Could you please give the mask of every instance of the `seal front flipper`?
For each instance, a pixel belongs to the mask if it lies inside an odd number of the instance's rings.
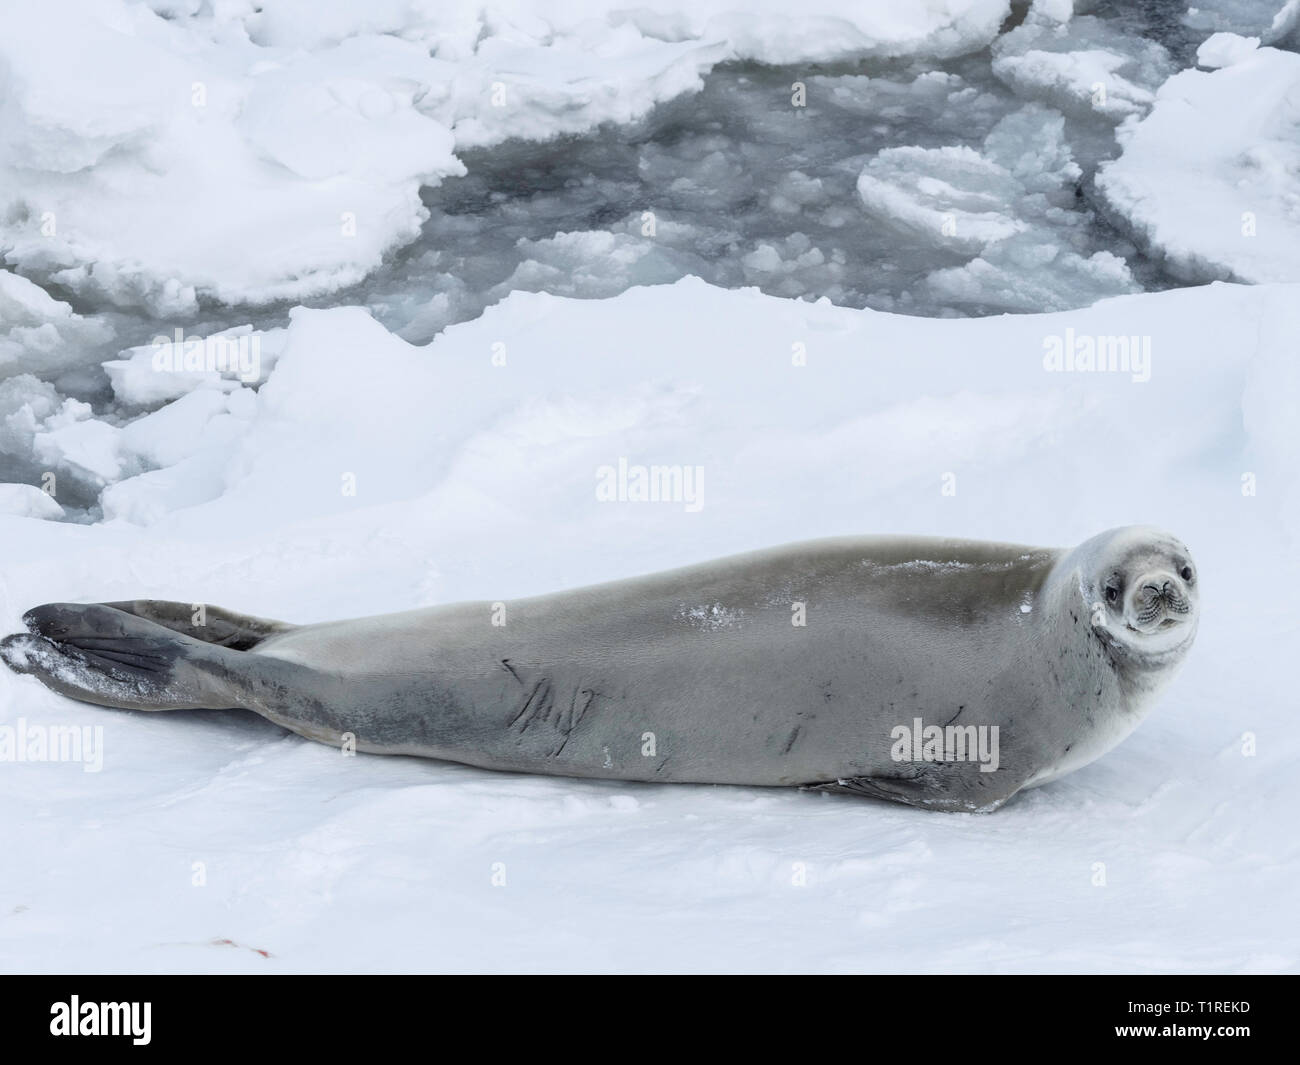
[[[13,671],[34,675],[49,688],[71,698],[108,707],[148,710],[237,708],[245,704],[240,696],[237,665],[240,652],[200,641],[138,616],[101,604],[47,604],[30,610],[23,619],[31,634],[17,634],[0,641],[0,656]]]
[[[250,650],[266,638],[287,632],[297,627],[284,622],[239,613],[210,605],[158,600],[135,600],[100,604],[155,623],[199,641],[239,650]]]

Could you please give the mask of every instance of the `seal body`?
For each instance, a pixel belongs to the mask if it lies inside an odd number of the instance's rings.
[[[1094,760],[1132,731],[1184,656],[1196,628],[1196,576],[1186,547],[1157,530],[1130,527],[1102,534],[1071,550],[927,538],[842,538],[786,546],[654,575],[511,602],[465,603],[355,620],[293,626],[214,609],[196,626],[191,606],[151,601],[38,607],[25,617],[32,634],[9,637],[0,647],[6,662],[74,698],[135,709],[246,707],[306,737],[371,752],[427,756],[493,769],[622,780],[821,787],[949,810],[993,810],[1021,788],[1048,781]]]

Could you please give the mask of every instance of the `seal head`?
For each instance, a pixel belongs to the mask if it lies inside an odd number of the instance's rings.
[[[1136,728],[1182,663],[1195,637],[1199,616],[1198,572],[1187,546],[1171,534],[1149,526],[1127,526],[1100,533],[1060,557],[1046,588],[1048,628],[1040,637],[1041,647],[1057,648],[1050,689],[1057,692],[1058,734],[1067,741],[1060,754],[1043,760],[1025,787],[1035,787],[1083,767],[1112,749]]]
[[[1081,557],[1078,572],[1079,594],[1090,612],[1092,628],[1127,674],[1164,673],[1179,663],[1195,638],[1199,616],[1198,572],[1187,546],[1167,532],[1147,526],[1132,526],[1106,532],[1085,542],[1074,552]]]

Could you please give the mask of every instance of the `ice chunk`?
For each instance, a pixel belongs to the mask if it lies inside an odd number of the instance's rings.
[[[174,466],[149,471],[105,487],[100,498],[101,513],[106,521],[122,521],[142,526],[161,521],[177,511],[207,503],[219,498],[227,487],[220,455],[209,451],[181,461]]]
[[[1047,17],[1030,17],[1025,23],[995,40],[993,47],[993,72],[1019,95],[1047,103],[1065,113],[1078,116],[1099,115],[1115,123],[1130,115],[1144,113],[1151,104],[1156,89],[1174,70],[1168,54],[1159,43],[1139,39],[1093,16],[1082,16],[1063,23]]]
[[[1217,32],[1197,48],[1197,62],[1200,67],[1214,69],[1225,67],[1241,60],[1252,54],[1260,45],[1260,37],[1245,37],[1229,32]]]
[[[25,373],[0,381],[0,454],[18,455],[30,450],[31,441],[38,427],[60,407],[61,397],[53,386]]]
[[[147,465],[157,467],[105,487],[100,500],[104,517],[144,525],[160,520],[170,513],[218,498],[227,487],[226,470],[257,410],[256,396],[251,389],[239,388],[231,392],[210,387],[200,388],[125,426],[121,433],[121,450]]]
[[[912,240],[969,260],[963,265],[941,266],[928,272],[923,286],[936,305],[982,313],[1066,308],[1140,290],[1125,261],[1111,252],[1089,248],[1084,224],[1090,215],[1077,204],[1077,185],[1082,172],[1065,140],[1062,114],[1032,103],[1002,119],[986,136],[982,153],[966,147],[886,149],[872,159],[859,180],[859,192],[868,211]]]
[[[683,4],[678,0],[647,0],[634,5],[622,16],[638,22],[645,31],[724,37],[736,56],[771,64],[811,61],[823,62],[863,56],[953,56],[976,50],[991,39],[1009,12],[1010,5],[1002,0],[936,0],[923,4],[900,0],[863,4],[829,0],[814,0],[800,5],[796,19],[785,0],[752,0],[744,5],[733,0],[705,0]]]
[[[225,414],[229,408],[226,395],[215,388],[200,388],[125,426],[121,432],[121,446],[154,466],[175,465],[196,452],[213,444],[209,423],[219,414]]]
[[[1022,188],[1009,172],[968,147],[921,148],[903,147],[879,151],[859,177],[858,192],[869,213],[907,233],[912,238],[936,246],[948,246],[962,252],[978,252],[988,244],[1023,231],[1028,224],[1008,212]]]
[[[213,387],[228,390],[244,386],[254,386],[266,380],[277,359],[285,339],[285,329],[256,330],[246,325],[202,335],[174,329],[171,335],[161,334],[149,344],[127,349],[120,353],[124,357],[103,362],[116,398],[129,406],[152,407],[182,396],[199,387]]]
[[[112,329],[105,322],[75,314],[67,303],[56,300],[30,280],[0,268],[0,379],[13,375],[37,372],[48,374],[82,363],[95,360],[112,337]]]
[[[462,62],[475,56],[483,44],[496,38],[529,48],[541,48],[563,37],[585,37],[589,50],[619,59],[619,45],[609,43],[609,30],[627,25],[649,42],[724,42],[729,55],[775,65],[803,60],[821,62],[864,56],[953,56],[977,50],[991,40],[1009,12],[1009,0],[879,0],[866,4],[832,0],[805,0],[794,20],[786,0],[639,0],[634,4],[612,4],[607,0],[374,0],[363,5],[315,0],[266,0],[253,11],[232,9],[256,42],[267,44],[316,47],[359,33],[393,34],[436,45],[438,53]],[[564,66],[550,61],[552,81],[563,82]]]
[[[868,212],[928,243],[974,254],[990,244],[1023,233],[1054,208],[1074,204],[1074,185],[1081,173],[1063,137],[1063,117],[1054,110],[1031,104],[1002,119],[986,136],[982,153],[967,147],[922,148],[914,147],[886,149],[875,155],[859,178],[858,191]]]
[[[64,509],[47,493],[34,485],[24,484],[0,483],[0,514],[41,519],[58,519],[64,516]]]
[[[614,295],[635,284],[657,284],[670,282],[681,276],[681,270],[671,265],[672,253],[644,236],[597,230],[557,234],[545,240],[519,242],[522,260],[508,279],[496,287],[491,294],[496,299],[503,298],[513,290],[546,291],[561,295],[577,295],[589,298]]]
[[[311,183],[343,178],[378,186],[413,177],[460,171],[449,164],[454,140],[450,131],[418,110],[416,97],[425,93],[430,80],[442,72],[422,49],[392,37],[353,38],[319,52],[279,63],[254,75],[236,123],[252,150]]]
[[[1171,78],[1161,89],[1151,115],[1118,131],[1123,149],[1120,157],[1099,170],[1096,189],[1153,254],[1163,255],[1169,269],[1184,280],[1232,279],[1254,283],[1300,278],[1300,115],[1294,103],[1300,95],[1300,55],[1271,48],[1263,48],[1229,66],[1213,72],[1187,70]]]
[[[1029,235],[1000,242],[966,265],[933,271],[925,281],[936,297],[952,305],[985,312],[993,308],[1006,311],[1063,310],[1112,296],[1141,291],[1125,261],[1109,251],[1097,251],[1088,258],[1052,242],[1041,242]]]
[[[1074,199],[1074,186],[1081,176],[1081,169],[1074,159],[1064,134],[1064,117],[1055,110],[1030,103],[1001,119],[984,140],[984,156],[1008,171],[1029,194],[1042,194],[1051,203],[1061,205]]]
[[[1193,0],[1183,18],[1184,23],[1195,29],[1226,32],[1259,38],[1265,45],[1274,44],[1291,36],[1300,23],[1300,0]]]
[[[731,55],[724,40],[668,42],[646,38],[630,23],[610,28],[589,22],[573,35],[548,35],[545,41],[516,42],[505,37],[489,37],[478,47],[473,64],[456,68],[456,96],[434,112],[451,122],[459,147],[489,146],[511,138],[545,140],[565,134],[587,132],[606,121],[627,123],[643,117],[657,102],[700,90],[704,73]],[[619,76],[609,76],[615,63]]]
[[[121,449],[121,429],[106,422],[93,417],[90,405],[73,399],[66,399],[58,411],[47,418],[33,439],[33,451],[38,461],[49,467],[71,473],[74,477],[102,485],[119,479],[124,473],[124,460]]]

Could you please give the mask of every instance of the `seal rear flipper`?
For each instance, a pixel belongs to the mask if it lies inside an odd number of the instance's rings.
[[[905,776],[871,776],[847,778],[827,783],[809,785],[809,789],[877,798],[929,810],[988,813],[997,810],[1019,789],[1019,783],[1007,790],[1006,786],[974,789],[963,786],[964,782],[955,776],[955,766],[939,763],[933,763]],[[977,771],[974,779],[979,785],[984,785]]]
[[[100,604],[152,622],[199,641],[238,650],[250,650],[268,637],[290,631],[297,626],[280,621],[248,615],[205,604],[157,600],[135,600]]]
[[[30,610],[22,619],[32,633],[9,636],[0,642],[0,656],[13,671],[33,675],[52,690],[81,701],[116,708],[149,710],[238,708],[243,705],[236,687],[231,657],[241,654],[179,634],[165,627],[105,605],[49,604]]]

